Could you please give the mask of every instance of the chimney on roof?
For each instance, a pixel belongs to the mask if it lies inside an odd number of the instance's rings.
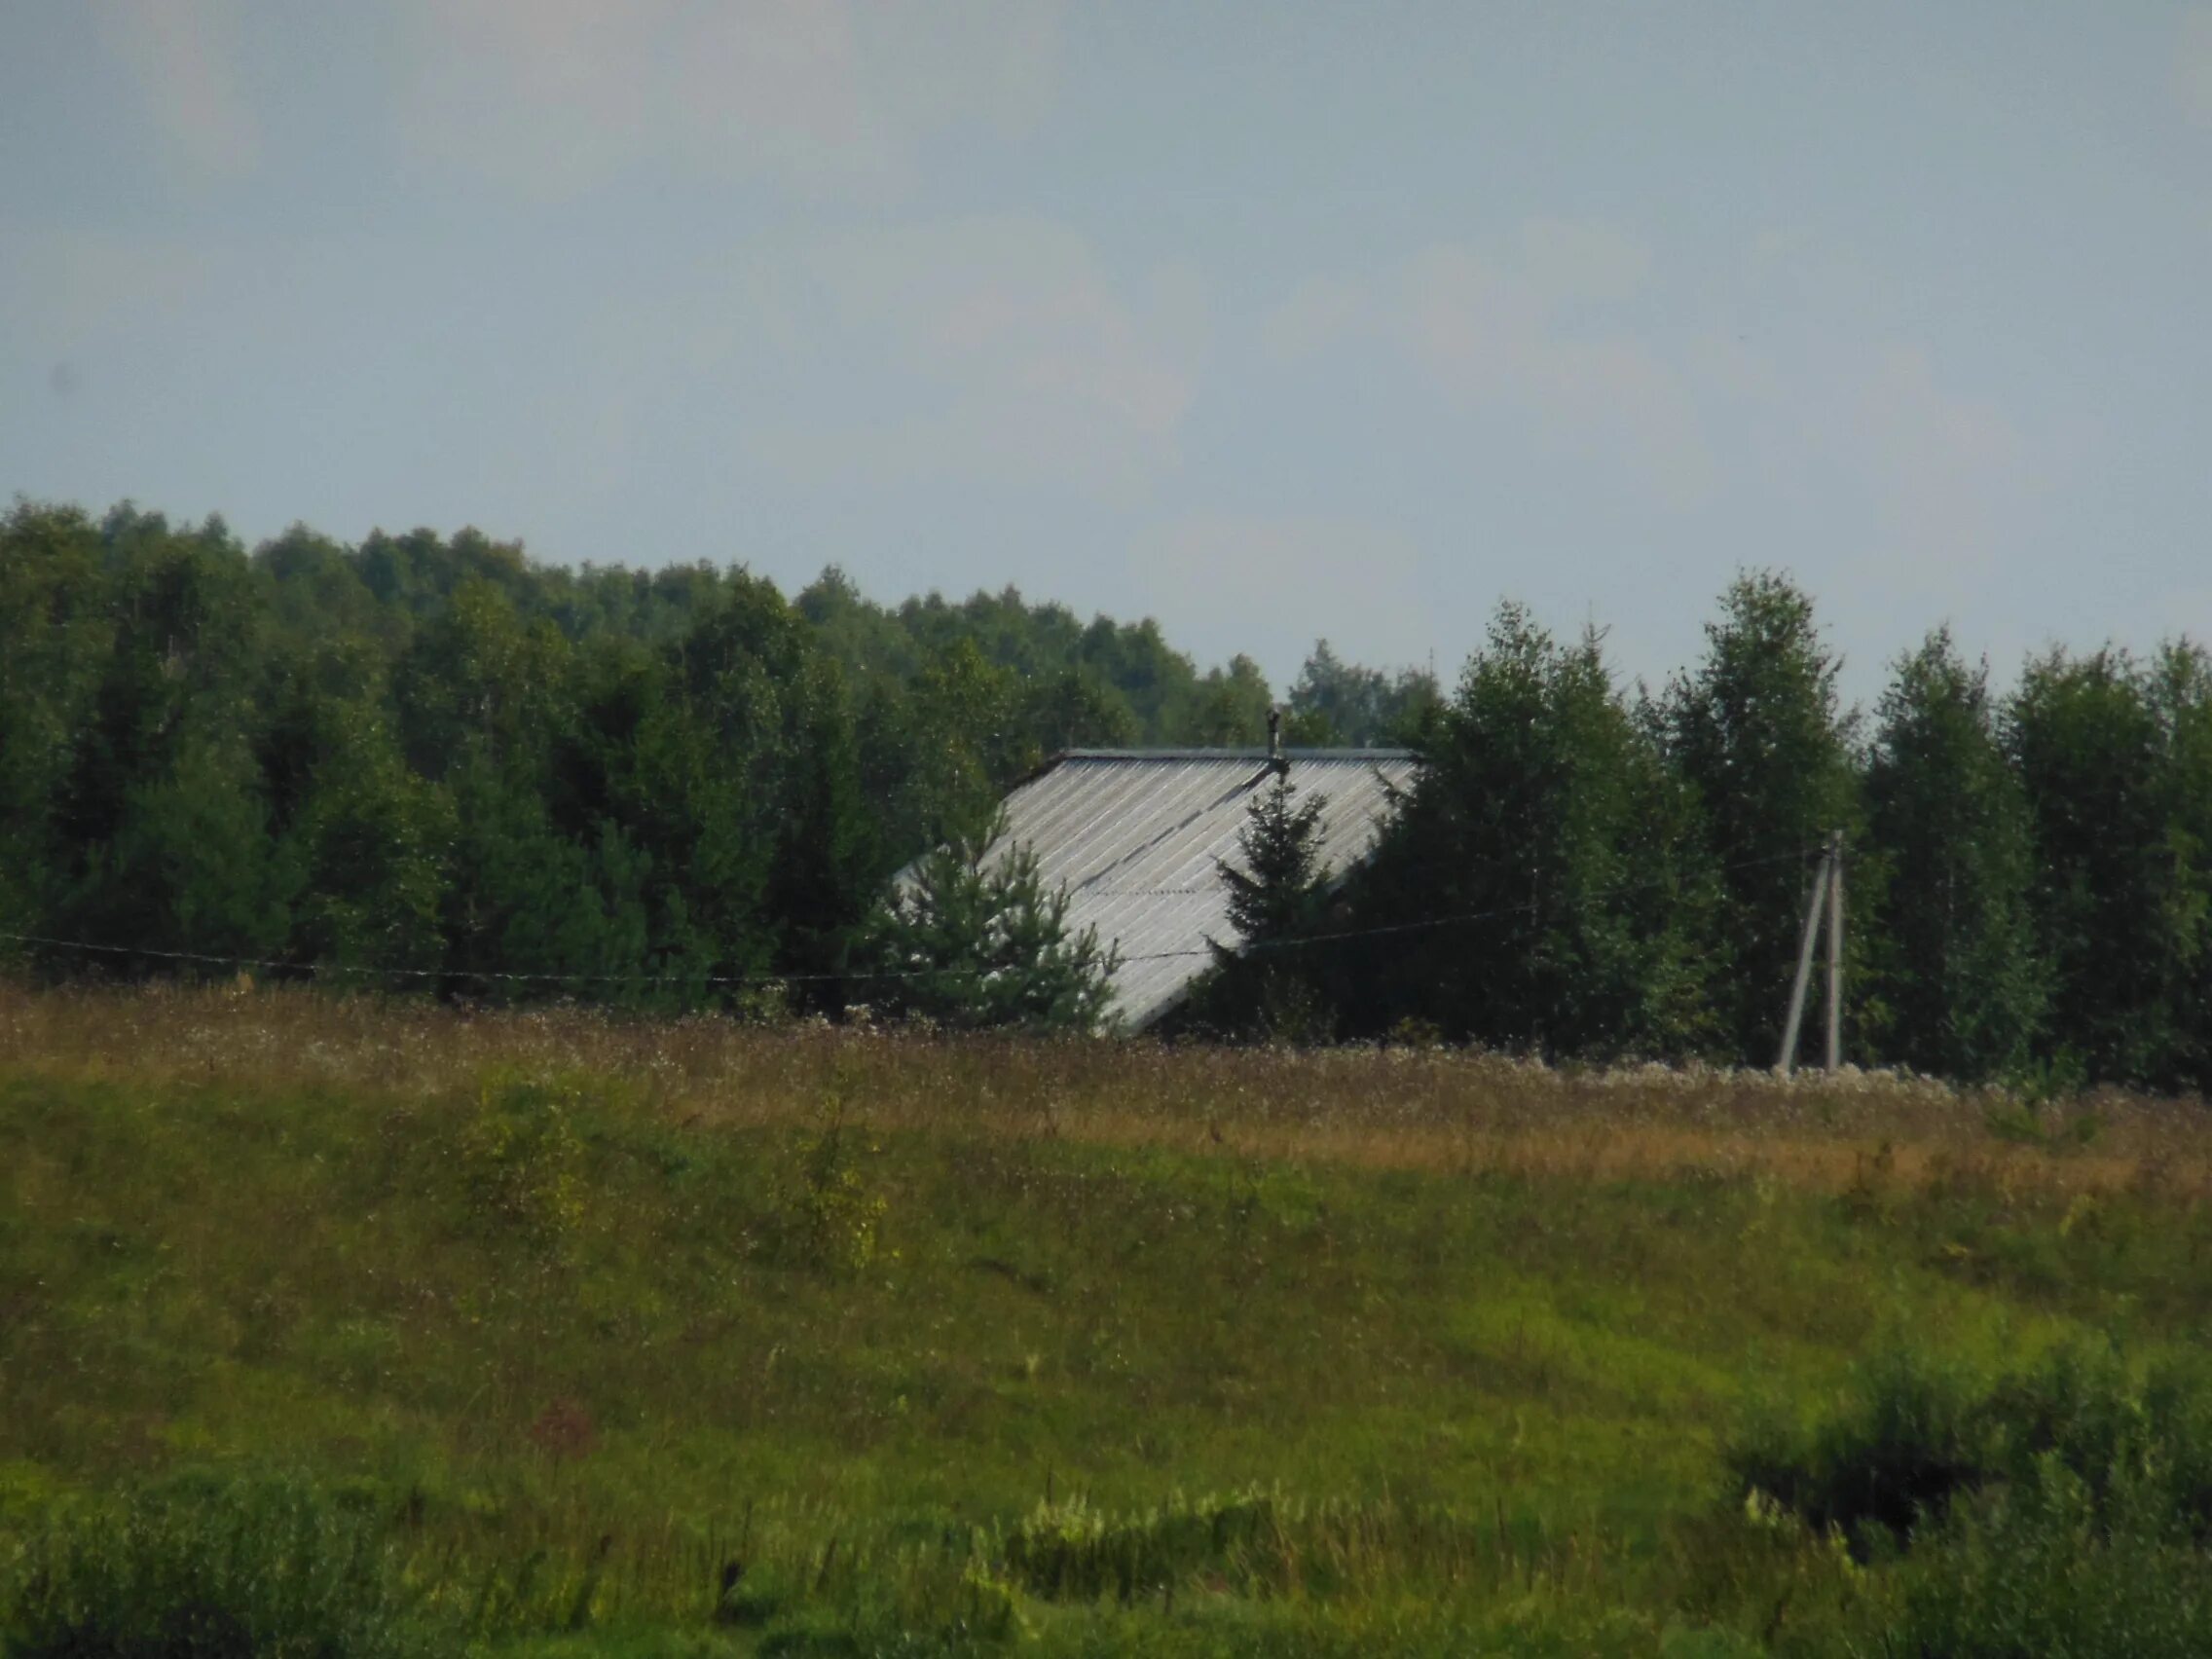
[[[1287,762],[1282,756],[1280,739],[1281,712],[1278,707],[1271,707],[1268,717],[1269,736],[1269,764],[1279,773],[1287,773]]]

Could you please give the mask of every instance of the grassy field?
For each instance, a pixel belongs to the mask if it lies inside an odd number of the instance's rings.
[[[1667,1653],[1933,1651],[1930,1620],[1989,1578],[2005,1526],[2087,1527],[2084,1562],[2123,1532],[2112,1505],[2175,1457],[2136,1453],[2200,1402],[2194,1365],[2212,1312],[2212,1144],[2200,1103],[2099,1097],[2044,1107],[1900,1079],[1561,1072],[1482,1056],[1403,1050],[1310,1053],[1008,1042],[456,1011],[263,991],[0,993],[0,1597],[16,1652],[55,1652],[65,1604],[207,1581],[303,1584],[343,1609],[384,1607],[394,1647],[560,1653]],[[1978,1422],[2033,1419],[2037,1498],[1949,1524],[1940,1579],[1908,1528],[1889,1541],[1835,1493],[1901,1446],[1913,1480],[1999,1485],[1959,1449]],[[2202,1567],[2187,1488],[2125,1561]],[[2094,1373],[2031,1401],[2016,1382],[2051,1355]],[[2183,1588],[2171,1628],[2202,1634]],[[247,1558],[295,1535],[276,1567]]]

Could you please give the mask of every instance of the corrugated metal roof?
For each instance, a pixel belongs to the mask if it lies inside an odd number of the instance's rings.
[[[1015,788],[1005,802],[1006,830],[992,856],[1017,844],[1032,848],[1048,889],[1066,887],[1070,931],[1095,928],[1101,943],[1113,942],[1124,959],[1114,977],[1115,1011],[1124,1030],[1142,1029],[1172,1008],[1211,961],[1206,941],[1235,942],[1216,860],[1240,863],[1238,840],[1254,792],[1271,777],[1266,750],[1073,751]],[[1321,797],[1320,839],[1323,859],[1340,874],[1371,851],[1391,789],[1409,785],[1416,761],[1401,750],[1287,750],[1291,778],[1302,801]]]

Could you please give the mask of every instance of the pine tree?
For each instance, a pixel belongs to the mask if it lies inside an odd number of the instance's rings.
[[[987,836],[955,839],[935,849],[916,864],[876,913],[857,955],[874,971],[857,976],[855,993],[891,1012],[916,1014],[957,1029],[1015,1028],[1045,1032],[1093,1033],[1109,1023],[1117,952],[1099,944],[1093,928],[1071,934],[1066,926],[1067,894],[1046,890],[1035,855],[1023,844],[993,853],[1000,826]]]

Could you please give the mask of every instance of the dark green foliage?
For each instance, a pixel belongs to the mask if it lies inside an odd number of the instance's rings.
[[[0,524],[0,962],[43,977],[254,975],[491,1000],[571,998],[662,1010],[881,1003],[870,920],[892,875],[935,846],[977,841],[1011,786],[1065,748],[1261,744],[1271,693],[1249,657],[1202,674],[1148,621],[1126,624],[1003,592],[875,605],[833,568],[791,600],[744,569],[546,567],[477,532],[377,534],[349,548],[297,525],[248,555],[218,518],[184,526],[124,504],[102,516],[19,501]],[[1365,1035],[1413,1030],[1560,1056],[1700,1054],[1764,1066],[1774,1058],[1813,864],[1832,830],[1848,835],[1847,1056],[2058,1092],[2100,1081],[2202,1088],[2212,1078],[2212,662],[2194,645],[2039,659],[2001,706],[1940,634],[1899,665],[1862,756],[1807,595],[1764,571],[1729,588],[1703,660],[1656,701],[1620,695],[1593,639],[1563,646],[1508,607],[1446,705],[1428,673],[1364,669],[1317,643],[1287,699],[1291,743],[1412,745],[1428,762],[1370,870],[1339,871],[1327,932],[1360,936],[1298,953],[1298,974],[1213,1023]]]
[[[2029,802],[2036,859],[2035,903],[2041,943],[2053,977],[2048,1046],[2078,1057],[2089,1078],[2201,1087],[2208,1081],[2206,992],[2212,981],[2212,674],[2201,651],[2185,645],[2165,648],[2150,666],[2111,648],[2079,658],[2055,652],[2032,663],[2007,712],[2008,742]]]
[[[1237,655],[1225,670],[1211,670],[1200,683],[1189,732],[1190,741],[1208,747],[1250,747],[1266,742],[1271,700],[1265,676],[1249,656]]]
[[[1811,1425],[1766,1419],[1741,1437],[1728,1454],[1731,1472],[1743,1488],[1762,1493],[1822,1529],[1833,1527],[1863,1541],[1873,1526],[1899,1539],[1942,1519],[1965,1494],[2000,1489],[2033,1491],[2055,1469],[2111,1521],[2155,1512],[2180,1538],[2212,1543],[2212,1380],[2200,1363],[2167,1359],[2139,1372],[2109,1345],[2061,1346],[2016,1373],[1991,1380],[1917,1349],[1888,1349],[1861,1367],[1838,1412]]]
[[[1918,651],[1899,660],[1883,701],[1867,780],[1868,830],[1889,867],[1874,929],[1881,944],[1876,975],[1879,997],[1886,1004],[1886,1053],[1925,1073],[1975,1079],[2012,1072],[2026,1059],[2046,997],[2029,900],[2034,871],[2025,797],[1997,742],[1984,668],[1971,669],[1960,660],[1946,630],[1937,630]]]
[[[1419,738],[1425,721],[1442,701],[1434,677],[1422,671],[1404,671],[1394,676],[1341,660],[1325,639],[1317,641],[1289,692],[1285,737],[1292,744],[1320,747],[1368,747],[1411,744]]]
[[[2029,1478],[1962,1506],[1907,1561],[1901,1615],[1882,1639],[1881,1653],[1929,1659],[2043,1659],[2055,1653],[2097,1659],[2178,1659],[2212,1651],[2212,1559],[2177,1531],[2154,1495],[2131,1484],[2100,1501],[2083,1479],[2054,1457],[2041,1462]]]
[[[1686,804],[1650,738],[1614,692],[1595,636],[1563,647],[1517,606],[1503,606],[1451,703],[1433,722],[1421,772],[1358,891],[1358,921],[1394,930],[1339,957],[1365,1023],[1380,1029],[1411,1014],[1455,1037],[1545,1053],[1672,1052],[1697,1045],[1706,996],[1698,951],[1703,896],[1684,855]],[[1467,917],[1456,925],[1422,929],[1426,917]]]
[[[1332,873],[1321,859],[1317,843],[1320,816],[1328,798],[1317,794],[1301,802],[1287,770],[1278,770],[1271,783],[1257,791],[1247,809],[1247,821],[1238,837],[1243,863],[1218,862],[1218,873],[1228,888],[1227,912],[1241,941],[1248,946],[1271,946],[1311,932],[1318,926]]]
[[[399,1591],[369,1523],[333,1507],[303,1484],[185,1479],[99,1503],[60,1510],[32,1537],[0,1590],[0,1647],[14,1659],[391,1659],[442,1650]]]
[[[1320,961],[1309,952],[1327,947],[1299,944],[1323,931],[1335,875],[1322,861],[1319,848],[1320,817],[1328,797],[1316,795],[1301,801],[1287,767],[1255,792],[1239,835],[1240,862],[1217,861],[1217,874],[1228,890],[1227,908],[1237,938],[1233,943],[1211,940],[1216,963],[1210,980],[1195,994],[1191,1019],[1205,1027],[1297,1040],[1324,1037],[1331,1018],[1320,989]]]
[[[892,872],[936,842],[981,829],[1008,786],[1056,748],[1193,740],[1198,719],[1249,742],[1269,695],[1248,660],[1201,681],[1151,624],[1089,623],[1013,594],[878,608],[831,570],[793,604],[745,571],[551,569],[477,533],[377,535],[349,549],[297,525],[248,557],[216,520],[194,530],[121,506],[97,524],[79,511],[18,503],[0,527],[0,930],[103,947],[0,946],[50,974],[253,971],[501,1000],[560,996],[665,1008],[758,999],[786,974],[795,1002],[833,1009],[849,994],[840,978]]]
[[[1705,857],[1720,890],[1712,951],[1725,969],[1714,981],[1716,1012],[1728,1051],[1760,1064],[1772,1064],[1785,1019],[1810,874],[1830,832],[1841,828],[1856,847],[1857,783],[1835,687],[1837,662],[1820,637],[1809,597],[1777,572],[1757,571],[1740,576],[1722,596],[1720,618],[1707,625],[1704,660],[1673,682],[1657,714],[1671,758],[1680,778],[1697,793]],[[1857,902],[1872,898],[1861,867],[1854,870]],[[1862,982],[1853,960],[1850,983]]]
[[[28,931],[44,919],[61,870],[63,797],[92,731],[93,699],[115,632],[96,531],[83,513],[70,509],[44,511],[19,501],[0,526],[0,930]],[[0,961],[16,953],[0,945]]]
[[[961,1029],[1013,1026],[1037,1031],[1094,1032],[1106,1020],[1117,955],[1088,930],[1071,937],[1065,926],[1066,895],[1046,891],[1034,856],[1026,846],[993,848],[995,835],[955,839],[926,855],[910,869],[874,918],[863,950],[869,967],[860,980],[877,1006]]]
[[[1759,1422],[1731,1449],[1730,1469],[1743,1488],[1764,1493],[1822,1530],[1833,1527],[1858,1536],[1870,1525],[1901,1536],[1926,1517],[1939,1516],[1957,1492],[1988,1478],[1993,1452],[1980,1412],[1985,1392],[1957,1369],[1903,1348],[1879,1354],[1861,1368],[1838,1414],[1810,1427],[1771,1420]]]

